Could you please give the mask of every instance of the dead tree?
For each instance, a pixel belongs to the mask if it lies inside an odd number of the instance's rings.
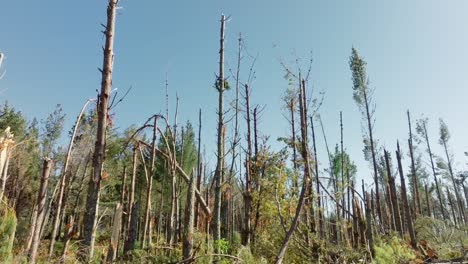
[[[109,121],[109,102],[112,84],[112,76],[114,56],[113,51],[114,47],[115,23],[118,0],[109,0],[107,10],[107,24],[104,32],[106,40],[105,42],[102,75],[102,80],[97,109],[98,120],[97,121],[97,132],[93,158],[93,174],[89,182],[86,206],[86,210],[84,220],[84,238],[81,244],[80,257],[82,260],[87,259],[92,259],[94,252],[94,245],[97,220],[100,191],[103,168],[105,159],[106,133]]]
[[[298,202],[295,213],[295,215],[283,241],[278,254],[276,257],[275,262],[277,264],[281,264],[283,260],[289,243],[297,227],[302,209],[305,203],[305,199],[308,195],[307,192],[311,179],[310,157],[307,139],[307,107],[305,99],[306,90],[305,87],[305,82],[306,81],[302,80],[302,87],[300,88],[299,99],[300,118],[301,124],[301,153],[304,163],[304,171],[303,182]]]
[[[47,196],[47,188],[50,174],[52,166],[52,162],[49,158],[45,158],[43,162],[43,167],[42,174],[39,191],[36,204],[37,209],[38,210],[34,212],[37,214],[36,221],[32,227],[34,231],[33,232],[31,248],[29,254],[29,263],[35,264],[37,252],[39,246],[40,240],[41,227],[45,216],[45,207]]]
[[[217,139],[217,162],[214,181],[215,181],[214,222],[213,238],[216,242],[221,239],[221,191],[221,185],[224,178],[224,136],[225,132],[224,119],[224,92],[225,88],[224,65],[224,38],[225,22],[226,20],[224,14],[221,17],[220,41],[219,60],[219,75],[217,79],[217,88],[219,97],[218,100],[218,116]],[[218,247],[215,247],[215,253],[220,253]]]
[[[413,224],[413,223],[410,211],[410,207],[408,202],[406,186],[401,161],[401,153],[399,144],[397,141],[397,148],[396,155],[398,164],[398,168],[400,177],[401,185],[401,193],[405,215],[406,225],[410,236],[411,244],[414,249],[417,249],[416,240]]]

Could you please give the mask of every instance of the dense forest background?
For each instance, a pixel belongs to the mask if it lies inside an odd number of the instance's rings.
[[[380,102],[375,95],[380,86],[372,81],[372,64],[368,65],[358,46],[350,47],[348,56],[343,61],[349,76],[348,89],[338,99],[353,102],[354,111],[345,111],[339,106],[323,107],[334,99],[314,83],[315,69],[314,54],[291,54],[276,61],[282,73],[277,103],[259,103],[268,89],[257,88],[259,53],[255,53],[243,34],[227,34],[230,24],[236,20],[221,14],[214,54],[218,55],[211,86],[197,93],[215,95],[209,105],[196,108],[195,98],[183,98],[173,91],[171,79],[184,78],[184,73],[167,75],[158,95],[164,103],[151,106],[154,111],[148,114],[132,111],[132,125],[123,128],[118,123],[122,105],[129,105],[141,91],[137,88],[116,88],[114,76],[119,75],[115,45],[119,40],[120,1],[109,0],[104,24],[100,90],[87,89],[96,96],[80,99],[82,106],[66,114],[61,103],[45,118],[37,119],[22,112],[5,97],[0,110],[0,261],[7,263],[257,263],[411,263],[463,261],[467,256],[468,186],[464,147],[453,143],[452,135],[459,132],[450,128],[442,118],[428,118],[422,113],[399,111],[401,106],[390,112],[402,121],[394,138],[381,139],[379,132],[388,128],[385,118],[378,118]],[[0,53],[0,84],[8,73],[8,54]],[[441,104],[426,107],[444,109],[445,94],[441,94]],[[336,115],[336,125],[323,119],[328,115]],[[284,127],[284,133],[273,133],[269,127]],[[279,113],[274,119],[267,118],[272,108]],[[206,116],[214,116],[216,122],[206,123]],[[402,105],[405,100],[384,99]],[[67,126],[67,120],[74,120],[73,126]],[[363,151],[350,152],[351,146]],[[148,99],[135,101],[142,105]],[[422,96],[417,103],[424,104]]]

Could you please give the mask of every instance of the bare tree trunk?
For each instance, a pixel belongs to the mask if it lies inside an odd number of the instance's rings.
[[[293,219],[290,227],[283,241],[278,254],[275,261],[276,264],[281,264],[283,260],[290,240],[297,227],[299,221],[299,217],[303,208],[308,189],[307,187],[310,183],[311,178],[311,174],[309,157],[309,152],[307,138],[307,109],[305,97],[306,91],[305,86],[305,82],[306,81],[302,80],[302,86],[300,90],[299,99],[300,114],[301,124],[301,151],[302,157],[304,161],[304,172],[303,183],[298,203],[296,208],[295,215]]]
[[[37,208],[37,219],[33,234],[32,243],[29,255],[29,263],[34,264],[36,260],[37,251],[39,246],[40,240],[40,230],[43,222],[45,210],[45,206],[47,197],[47,188],[51,169],[52,165],[52,160],[45,158],[43,162],[43,168],[40,186],[36,204]]]
[[[118,251],[118,243],[120,235],[121,222],[122,216],[122,205],[118,202],[115,207],[115,209],[113,219],[112,232],[110,240],[110,244],[108,250],[106,262],[109,263],[114,263],[116,259]]]
[[[217,162],[215,174],[215,190],[214,213],[214,222],[213,239],[218,242],[221,238],[221,185],[224,178],[224,129],[225,131],[224,122],[224,104],[223,95],[225,87],[224,70],[224,39],[225,21],[225,17],[223,14],[221,17],[220,44],[220,48],[219,53],[220,58],[219,63],[218,90],[219,97],[218,104],[218,117],[217,140]],[[215,253],[220,253],[219,248],[215,246]]]
[[[194,214],[195,192],[195,184],[194,179],[195,175],[195,171],[193,171],[189,185],[189,188],[187,194],[186,209],[185,213],[184,226],[183,255],[183,259],[189,259],[193,254],[193,242],[194,222],[194,218],[195,218]]]
[[[416,240],[410,209],[408,201],[407,196],[406,186],[403,171],[401,161],[400,148],[398,142],[397,144],[397,149],[396,153],[397,159],[400,178],[401,184],[402,197],[405,214],[406,223],[410,237],[412,247],[417,250]]]
[[[109,0],[107,11],[107,23],[105,31],[106,41],[104,49],[104,53],[101,90],[99,97],[97,113],[98,111],[97,132],[93,160],[93,174],[90,180],[89,185],[86,206],[86,210],[84,222],[84,239],[81,244],[81,259],[92,259],[94,251],[94,245],[98,211],[101,181],[103,166],[105,158],[106,136],[106,132],[108,124],[108,112],[110,95],[112,84],[112,76],[114,56],[113,52],[115,29],[115,24],[116,12],[118,0]]]

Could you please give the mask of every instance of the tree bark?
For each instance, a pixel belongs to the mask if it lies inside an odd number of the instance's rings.
[[[43,162],[43,168],[40,186],[36,204],[37,208],[37,220],[35,225],[32,239],[32,243],[29,255],[29,263],[34,264],[36,260],[37,251],[39,246],[40,240],[40,232],[42,224],[44,219],[45,207],[47,196],[47,188],[50,174],[52,166],[52,162],[49,158],[45,158]]]
[[[120,232],[122,215],[122,205],[118,202],[115,207],[115,209],[113,219],[112,232],[110,240],[110,244],[108,250],[107,256],[106,263],[114,263],[116,259],[118,251],[118,244],[120,236]]]
[[[194,179],[195,175],[195,171],[193,171],[190,181],[188,190],[187,195],[186,207],[184,223],[183,254],[183,259],[189,259],[193,254],[193,242],[194,222],[194,218],[195,218],[194,214],[195,192],[195,184]]]
[[[93,174],[89,182],[88,195],[87,194],[86,211],[84,221],[84,238],[81,244],[81,259],[92,259],[94,252],[94,245],[99,203],[100,190],[103,167],[105,159],[106,135],[109,113],[109,102],[112,83],[112,76],[114,56],[113,52],[114,44],[115,26],[116,12],[118,0],[109,0],[107,11],[107,23],[105,31],[106,42],[104,49],[101,90],[99,95],[98,108],[97,132],[93,160]]]

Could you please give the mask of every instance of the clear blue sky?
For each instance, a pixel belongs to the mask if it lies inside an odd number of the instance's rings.
[[[288,134],[288,126],[282,115],[281,97],[287,86],[279,60],[300,57],[306,62],[312,50],[314,60],[311,78],[313,89],[325,91],[325,99],[321,110],[331,146],[339,141],[339,110],[344,112],[345,144],[359,168],[359,177],[368,177],[368,165],[363,158],[359,111],[352,99],[351,78],[347,61],[353,45],[367,61],[371,84],[376,90],[374,98],[377,105],[375,134],[381,143],[393,151],[396,139],[406,142],[407,134],[405,111],[410,108],[415,118],[423,113],[431,119],[431,139],[437,152],[441,153],[437,143],[437,119],[441,117],[445,119],[452,133],[452,144],[460,169],[464,164],[463,151],[467,150],[466,104],[468,80],[468,2],[463,0],[441,1],[432,0],[354,1],[271,0],[239,1],[159,1],[147,0],[137,1],[121,0],[117,24],[115,55],[114,86],[122,91],[133,85],[133,91],[116,110],[116,126],[124,128],[131,124],[140,124],[153,112],[165,112],[164,83],[166,72],[169,78],[172,107],[176,91],[181,99],[180,121],[191,119],[196,124],[198,107],[204,110],[204,128],[203,135],[209,154],[214,150],[216,119],[215,115],[217,95],[212,87],[218,61],[219,19],[221,12],[231,16],[226,29],[226,68],[234,67],[238,32],[242,32],[250,52],[259,55],[255,69],[257,77],[252,86],[254,103],[267,105],[260,126],[262,133],[271,135],[271,141],[277,149],[276,138]],[[94,97],[100,83],[100,75],[96,67],[101,67],[103,38],[100,24],[105,22],[106,0],[68,1],[59,0],[39,1],[17,0],[2,2],[0,21],[0,50],[6,54],[5,66],[6,75],[0,82],[0,101],[6,100],[30,117],[44,118],[60,102],[67,114],[66,130],[70,129],[77,113],[87,98]],[[319,141],[319,155],[325,155],[321,135]],[[241,78],[247,78],[247,64],[242,70]],[[226,97],[233,99],[233,92],[228,92]]]

